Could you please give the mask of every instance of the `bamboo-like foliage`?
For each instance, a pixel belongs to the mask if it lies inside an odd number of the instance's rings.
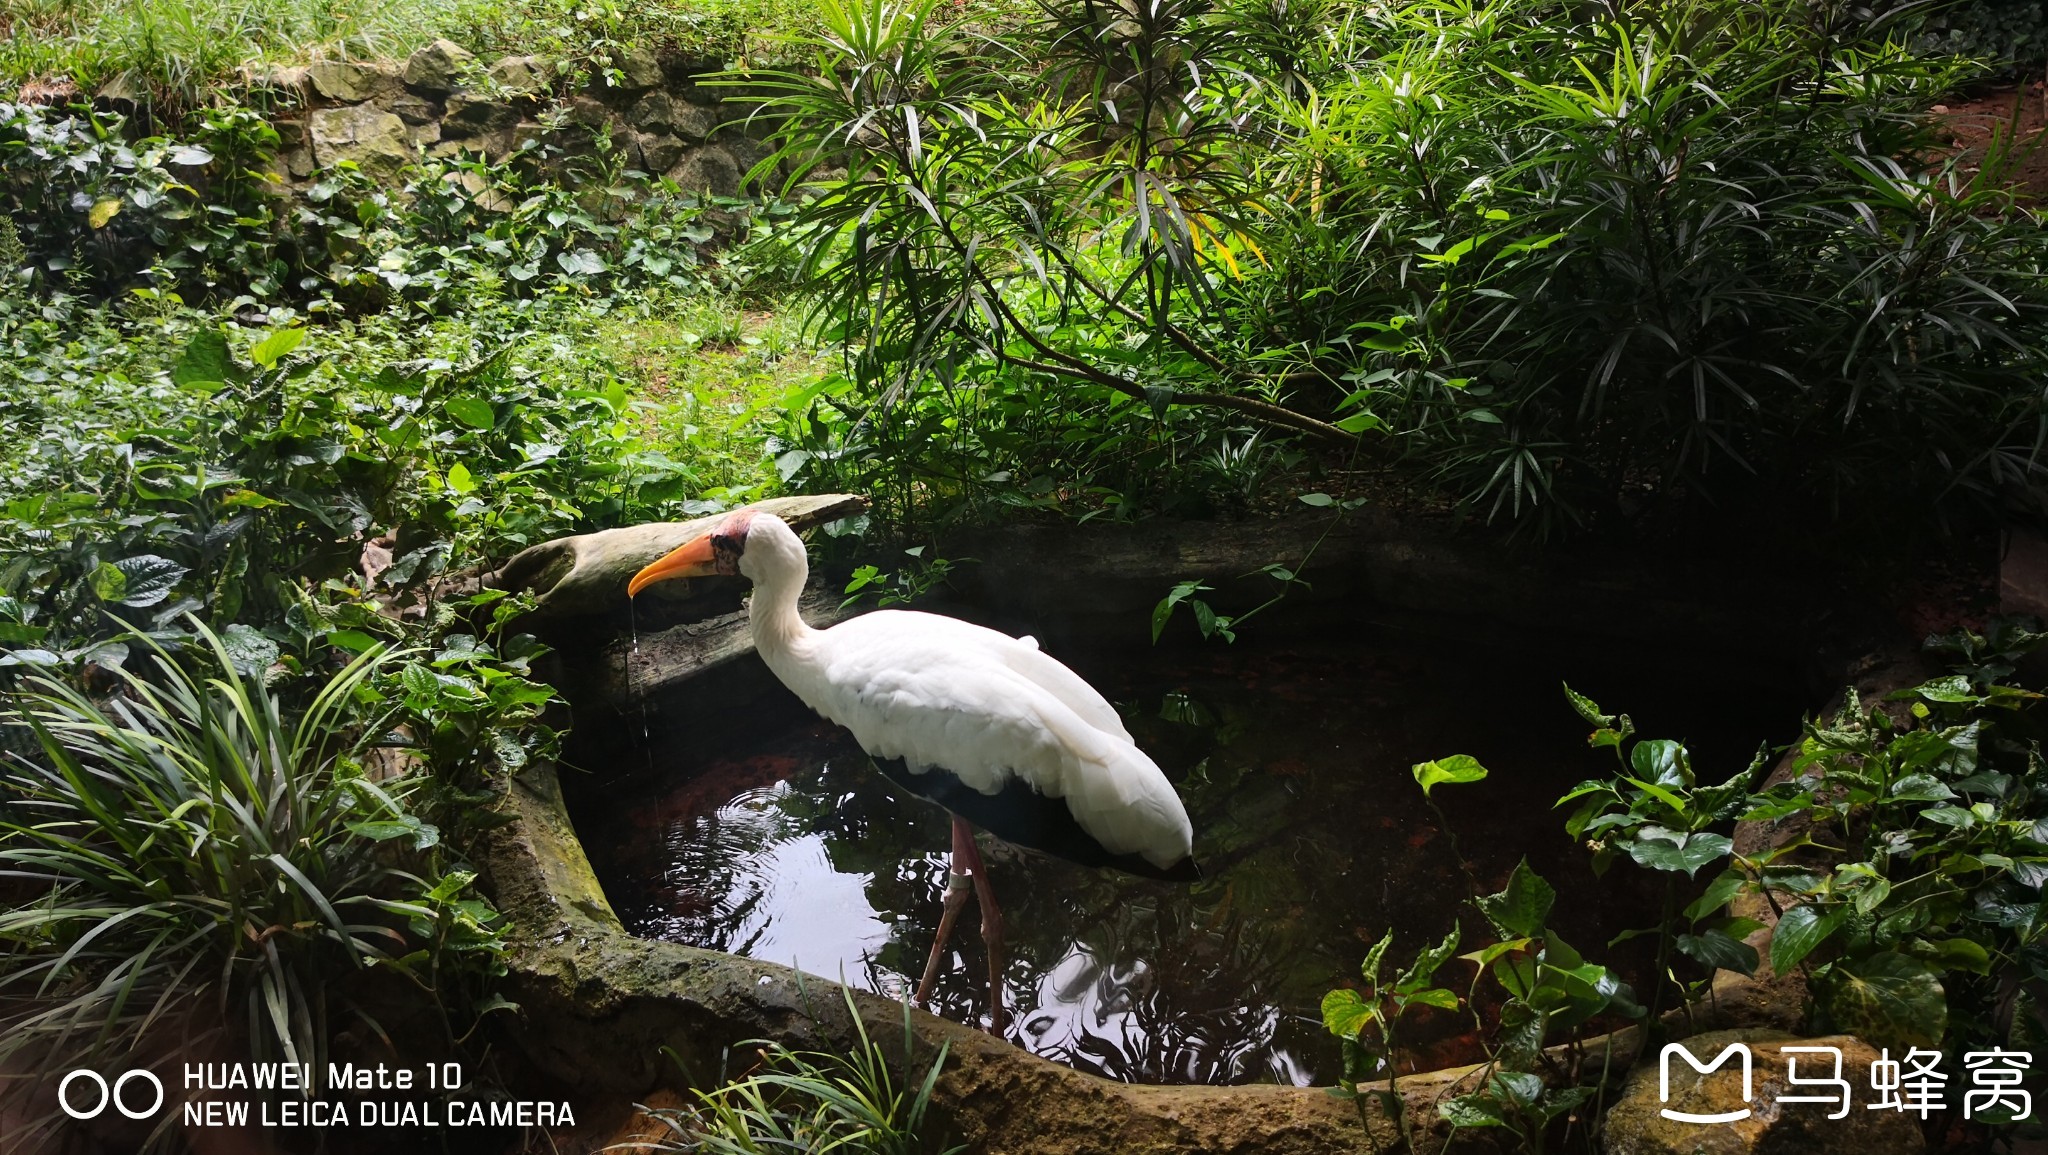
[[[1241,160],[1254,81],[1243,67],[1247,41],[1204,0],[1154,0],[1129,6],[1095,0],[1045,6],[1042,20],[1008,35],[978,41],[936,20],[936,0],[827,0],[812,72],[757,71],[734,80],[765,96],[764,110],[784,124],[780,150],[757,167],[756,176],[789,164],[792,186],[822,172],[835,173],[824,196],[810,201],[799,222],[809,237],[801,277],[832,327],[860,344],[858,371],[888,406],[931,377],[949,380],[960,362],[976,358],[1149,402],[1212,405],[1264,423],[1343,443],[1350,435],[1278,403],[1278,376],[1226,358],[1189,309],[1215,303],[1214,286],[1264,259],[1244,222],[1259,200]],[[1079,354],[1071,335],[1081,329],[1117,334]]]
[[[2009,193],[2010,139],[1981,158],[1943,157],[1924,109],[1964,75],[1962,62],[1919,58],[1907,46],[1911,4],[1885,11],[1842,5],[1696,3],[1599,7],[1422,0],[1372,22],[1381,58],[1339,82],[1275,106],[1294,143],[1268,160],[1276,184],[1341,190],[1286,217],[1292,277],[1334,286],[1317,301],[1247,297],[1270,325],[1308,325],[1326,342],[1357,349],[1346,406],[1402,433],[1410,450],[1483,511],[1555,522],[1609,518],[1691,497],[1818,498],[1821,510],[1880,509],[1887,497],[1922,512],[1964,489],[1991,499],[2039,485],[2044,426],[2036,380],[2048,365],[2048,312],[2040,222]]]
[[[927,486],[966,488],[1016,468],[997,425],[1049,407],[1128,422],[1191,405],[1241,441],[1247,423],[1403,456],[1479,513],[1559,529],[1704,506],[1801,500],[1801,516],[1924,517],[2039,490],[2048,426],[2038,382],[2048,371],[2048,233],[2006,187],[2018,150],[2007,135],[1985,155],[1952,155],[1923,111],[1970,73],[1966,62],[1915,54],[1916,5],[1803,0],[1571,3],[1554,0],[1233,0],[1047,0],[1039,23],[973,40],[916,0],[847,0],[828,10],[812,71],[749,75],[783,124],[778,164],[817,194],[801,215],[804,280],[828,325],[858,349],[845,451],[871,429],[874,455],[919,461]],[[945,455],[887,438],[895,427],[949,442]],[[817,461],[839,461],[811,429],[799,440]]]
[[[0,773],[0,885],[43,894],[0,915],[0,1054],[28,1053],[55,1070],[98,1057],[157,1051],[229,1027],[260,1058],[321,1062],[328,1028],[327,978],[403,952],[407,941],[394,926],[435,912],[392,896],[421,882],[382,861],[375,843],[400,825],[403,780],[378,785],[363,777],[354,758],[376,733],[353,701],[389,654],[368,652],[334,676],[291,718],[255,674],[240,672],[222,642],[202,626],[198,633],[219,672],[208,677],[157,649],[150,676],[121,670],[112,693],[96,698],[54,678],[31,678],[17,723],[32,733],[41,756],[17,757]]]

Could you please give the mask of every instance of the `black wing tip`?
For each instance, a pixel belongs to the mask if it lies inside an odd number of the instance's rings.
[[[1116,865],[1132,873],[1166,882],[1194,882],[1202,880],[1204,876],[1195,859],[1191,856],[1182,859],[1170,867],[1162,868],[1154,866],[1150,863],[1132,856],[1138,866],[1121,862]]]

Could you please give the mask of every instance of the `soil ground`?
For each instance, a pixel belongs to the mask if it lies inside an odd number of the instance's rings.
[[[2048,127],[2048,91],[2041,80],[2021,83],[2010,82],[1976,91],[1967,98],[1933,106],[1932,112],[1946,121],[1951,145],[1963,151],[1965,173],[1978,172],[1987,149],[1998,136],[2016,140],[2015,183],[2024,188],[2026,200],[2037,208],[2048,204],[2048,148],[2043,148],[2043,130]],[[2017,116],[2017,137],[2011,136]]]

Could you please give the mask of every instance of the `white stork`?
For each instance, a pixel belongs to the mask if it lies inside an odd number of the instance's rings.
[[[658,580],[732,573],[752,580],[751,629],[758,652],[780,681],[820,715],[849,729],[888,777],[953,814],[952,857],[941,922],[915,998],[927,1004],[946,943],[971,886],[983,911],[982,933],[990,956],[992,1029],[1003,1032],[1002,924],[970,822],[1008,841],[1092,866],[1110,866],[1149,877],[1183,881],[1198,877],[1191,855],[1192,825],[1180,800],[1159,767],[1137,748],[1113,707],[1073,671],[1040,651],[1032,637],[1015,638],[952,618],[914,611],[877,611],[817,631],[802,621],[797,603],[808,576],[807,550],[795,532],[774,515],[742,510],[638,572],[629,582],[629,597]]]

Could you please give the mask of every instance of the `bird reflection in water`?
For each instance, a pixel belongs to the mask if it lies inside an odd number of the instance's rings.
[[[595,843],[621,917],[637,933],[787,964],[898,999],[909,995],[947,869],[945,857],[927,848],[945,829],[923,804],[876,789],[865,758],[826,740],[827,756],[790,778],[783,758],[749,758],[717,765],[642,813],[659,835]],[[1274,1038],[1285,1018],[1272,992],[1284,986],[1266,958],[1287,954],[1248,943],[1239,917],[1220,917],[1181,888],[1089,870],[1030,853],[1006,849],[1001,866],[1005,903],[1024,914],[1006,971],[1006,998],[1018,1011],[1006,1035],[1033,1053],[1113,1079],[1150,1083],[1311,1082],[1314,1071]],[[989,1008],[974,944],[966,943],[940,983],[934,1009],[960,1022],[984,1022]]]

